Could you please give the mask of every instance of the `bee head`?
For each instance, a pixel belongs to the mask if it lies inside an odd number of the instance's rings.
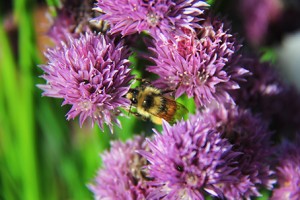
[[[135,89],[130,89],[126,95],[126,98],[130,100],[132,105],[136,105],[138,103],[137,96],[138,96],[139,90]]]

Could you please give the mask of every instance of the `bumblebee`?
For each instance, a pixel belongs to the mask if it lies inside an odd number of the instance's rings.
[[[163,119],[167,121],[172,124],[177,120],[182,118],[188,112],[187,108],[170,97],[164,96],[171,91],[163,91],[159,89],[148,84],[143,84],[136,88],[130,89],[128,93],[126,94],[126,98],[131,101],[131,105],[128,113],[132,113],[139,117],[141,117],[144,119],[150,119],[153,123],[158,124],[162,124]],[[131,109],[132,106],[136,108],[136,112],[132,112]]]

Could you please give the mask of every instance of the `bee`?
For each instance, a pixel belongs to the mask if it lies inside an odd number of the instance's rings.
[[[177,120],[182,118],[188,112],[187,108],[170,97],[164,96],[171,91],[163,91],[155,87],[151,86],[148,81],[148,84],[142,84],[136,88],[130,89],[126,95],[126,98],[130,100],[131,104],[129,111],[129,113],[132,113],[139,117],[141,117],[144,119],[150,119],[153,123],[158,124],[162,124],[163,119],[167,121],[172,124]],[[136,112],[132,112],[131,109],[132,105],[136,108]]]

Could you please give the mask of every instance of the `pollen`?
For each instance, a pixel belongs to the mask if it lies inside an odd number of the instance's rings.
[[[202,71],[198,71],[197,74],[197,75],[199,79],[198,79],[200,83],[203,83],[207,81],[209,77],[209,75],[205,73],[205,70],[200,70]]]
[[[154,27],[158,25],[159,20],[159,16],[154,13],[149,13],[147,16],[147,21],[150,26]]]
[[[190,174],[186,177],[186,181],[188,185],[192,186],[196,186],[198,183],[198,177],[192,174]]]
[[[182,76],[181,82],[182,84],[187,86],[192,85],[192,80],[190,75],[185,71]]]
[[[81,108],[81,110],[86,111],[90,110],[92,107],[92,103],[89,101],[82,101],[84,102],[80,102],[78,105],[79,108]]]

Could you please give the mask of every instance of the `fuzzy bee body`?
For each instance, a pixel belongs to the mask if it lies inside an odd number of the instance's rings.
[[[182,118],[188,111],[184,106],[176,102],[176,101],[169,97],[164,96],[162,91],[152,86],[146,85],[142,85],[138,87],[130,90],[125,97],[131,101],[131,105],[136,108],[136,115],[144,118],[149,119],[154,123],[158,124],[162,124],[163,119],[170,123],[174,123],[178,119]]]

